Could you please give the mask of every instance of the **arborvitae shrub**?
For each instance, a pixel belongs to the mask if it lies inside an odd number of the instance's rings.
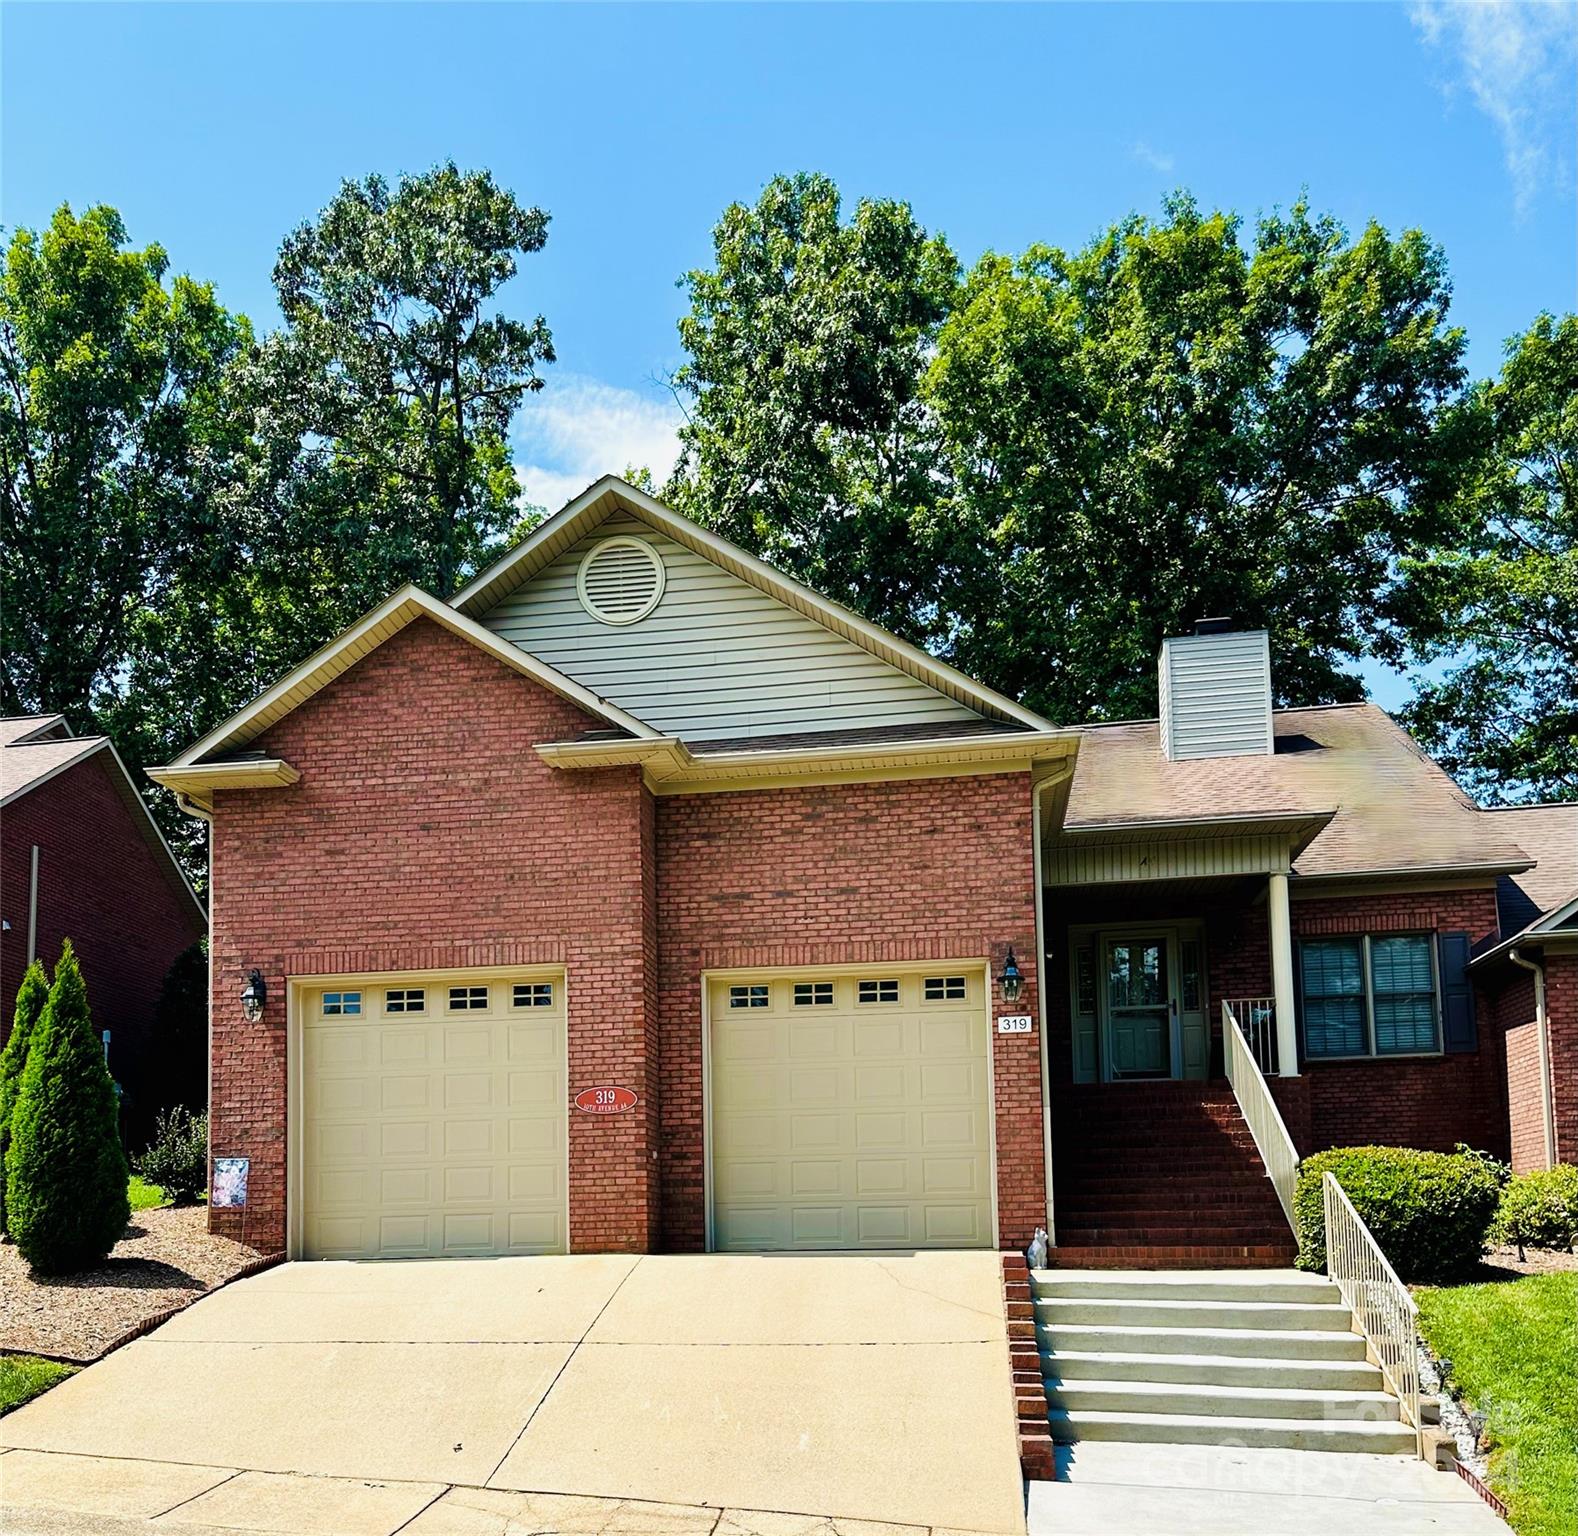
[[[11,1235],[31,1267],[41,1274],[61,1274],[90,1267],[105,1257],[124,1233],[129,1217],[127,1161],[119,1139],[116,1093],[92,1027],[85,985],[69,940],[63,951],[47,1001],[35,1027],[12,1118],[12,1141],[7,1160],[7,1202]]]
[[[4,1178],[5,1157],[10,1143],[10,1125],[35,1026],[49,996],[49,979],[43,966],[36,958],[29,965],[17,990],[12,1030],[0,1055],[0,1231],[5,1231]]]

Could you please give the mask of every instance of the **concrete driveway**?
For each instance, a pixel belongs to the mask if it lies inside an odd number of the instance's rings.
[[[472,1536],[509,1531],[639,1531],[645,1536],[788,1536],[861,1526],[1023,1533],[1024,1523],[997,1256],[987,1253],[880,1256],[612,1256],[286,1265],[224,1289],[0,1422],[0,1493],[7,1531],[126,1530],[320,1532],[346,1536]]]

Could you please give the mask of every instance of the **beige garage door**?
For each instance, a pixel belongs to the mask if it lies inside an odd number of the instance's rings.
[[[374,977],[301,991],[301,1247],[308,1258],[455,1256],[566,1251],[567,1242],[566,1173],[567,1104],[563,982],[559,975],[469,973],[442,977]]]
[[[918,973],[876,969],[840,977],[780,975],[725,978],[709,982],[712,1240],[717,1251],[993,1246],[990,1079],[984,973],[958,966]]]

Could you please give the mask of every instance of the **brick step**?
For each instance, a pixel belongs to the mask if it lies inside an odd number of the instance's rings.
[[[1073,1192],[1088,1189],[1115,1193],[1197,1188],[1222,1188],[1249,1189],[1268,1182],[1264,1170],[1258,1166],[1240,1166],[1182,1171],[1170,1169],[1164,1174],[1153,1168],[1148,1171],[1117,1166],[1081,1173],[1065,1168],[1054,1168],[1054,1188]]]
[[[1220,1208],[1206,1207],[1188,1211],[1165,1208],[1114,1210],[1099,1208],[1062,1207],[1056,1215],[1059,1232],[1085,1231],[1095,1228],[1124,1231],[1181,1229],[1190,1231],[1254,1229],[1280,1235],[1288,1230],[1279,1204],[1269,1202],[1258,1207]]]
[[[1187,1186],[1180,1188],[1170,1184],[1158,1189],[1154,1182],[1147,1189],[1130,1191],[1103,1190],[1099,1199],[1091,1199],[1084,1188],[1072,1188],[1063,1193],[1058,1202],[1060,1212],[1083,1209],[1109,1210],[1154,1208],[1162,1200],[1169,1209],[1177,1207],[1264,1206],[1277,1203],[1268,1181],[1261,1177],[1254,1185],[1227,1189],[1215,1186]]]
[[[1090,1227],[1077,1227],[1059,1222],[1059,1237],[1074,1246],[1113,1246],[1117,1247],[1191,1245],[1248,1245],[1293,1242],[1285,1224],[1267,1223],[1227,1226],[1183,1225],[1146,1227],[1114,1225]]]
[[[1189,1245],[1146,1244],[1130,1246],[1061,1245],[1050,1250],[1048,1268],[1107,1269],[1117,1267],[1153,1269],[1242,1268],[1281,1268],[1291,1264],[1297,1249],[1291,1241],[1234,1246],[1205,1244]]]

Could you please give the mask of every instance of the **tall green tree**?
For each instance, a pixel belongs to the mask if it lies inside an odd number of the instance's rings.
[[[845,220],[837,188],[823,175],[774,178],[754,206],[731,205],[714,230],[715,267],[686,275],[691,308],[679,326],[689,357],[673,381],[690,414],[680,433],[682,456],[666,494],[687,513],[887,627],[912,636],[925,630],[919,611],[934,593],[914,531],[931,517],[937,499],[935,424],[918,397],[926,359],[958,275],[955,259],[942,238],[927,235],[902,201],[862,200]]]
[[[120,1138],[115,1090],[92,1026],[85,984],[71,944],[67,941],[32,1039],[12,1119],[12,1140],[6,1161],[7,1229],[31,1267],[41,1274],[61,1274],[88,1267],[106,1256],[123,1234],[129,1218],[128,1166]]]
[[[1368,650],[1398,557],[1429,546],[1434,503],[1461,450],[1444,416],[1462,383],[1463,334],[1447,324],[1449,288],[1443,252],[1414,230],[1395,238],[1373,223],[1355,239],[1301,203],[1245,231],[1237,219],[1175,196],[1156,220],[1132,216],[1074,254],[1037,246],[1017,260],[988,254],[972,270],[940,335],[924,390],[940,421],[952,502],[935,527],[935,566],[949,587],[937,639],[956,662],[1064,723],[1153,715],[1158,643],[1210,614],[1269,630],[1279,703],[1300,704],[1360,698],[1355,664]]]
[[[1441,549],[1407,562],[1393,614],[1414,661],[1445,667],[1442,675],[1420,683],[1404,716],[1410,728],[1458,779],[1485,800],[1512,802],[1533,799],[1578,800],[1578,317],[1545,315],[1510,343],[1500,379],[1477,386],[1458,409],[1464,434],[1476,444],[1471,466],[1450,502],[1451,526]]]
[[[527,394],[542,387],[538,367],[555,360],[551,333],[542,315],[526,321],[500,312],[494,300],[525,257],[545,246],[549,215],[522,204],[485,171],[463,172],[450,162],[421,175],[403,177],[393,189],[378,175],[345,184],[323,213],[285,238],[273,275],[286,326],[270,337],[257,358],[253,389],[264,431],[257,449],[273,513],[320,533],[326,498],[336,509],[335,542],[369,557],[345,573],[365,583],[361,597],[379,598],[398,580],[413,580],[446,597],[463,574],[485,558],[515,521],[519,491],[507,447],[508,426]]]
[[[136,614],[166,593],[194,536],[193,519],[208,468],[219,455],[224,370],[250,341],[246,322],[218,305],[211,287],[180,275],[167,282],[168,257],[158,244],[131,250],[120,215],[100,205],[78,217],[63,204],[44,231],[18,230],[0,260],[0,585],[0,706],[6,713],[61,710],[79,727],[91,726],[97,698],[119,689]]]

